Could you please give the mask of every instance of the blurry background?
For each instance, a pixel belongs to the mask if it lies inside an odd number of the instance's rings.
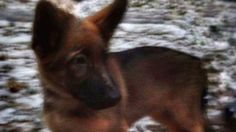
[[[202,58],[209,75],[209,94],[206,98],[208,101],[207,110],[207,114],[215,131],[220,132],[236,132],[235,128],[236,108],[236,47],[236,0],[129,0],[130,6],[123,23],[119,27],[112,41],[112,51],[117,51],[140,46],[151,45],[168,47],[174,49]],[[34,56],[30,48],[32,20],[33,20],[34,10],[37,0],[1,0],[0,3],[0,132],[47,132],[41,121],[42,98]],[[77,5],[75,12],[78,16],[83,17],[96,11],[111,1],[109,0],[85,0]],[[134,124],[130,131],[135,132],[147,132],[151,131],[156,132],[165,131],[161,126],[146,117]]]

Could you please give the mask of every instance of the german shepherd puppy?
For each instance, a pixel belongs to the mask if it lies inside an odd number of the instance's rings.
[[[49,1],[45,0],[41,0],[37,5],[33,29],[32,47],[36,55],[38,62],[38,66],[44,93],[44,115],[46,123],[53,132],[127,132],[130,125],[138,119],[146,115],[150,115],[154,119],[161,122],[171,132],[204,132],[204,120],[202,108],[202,97],[206,87],[206,73],[201,67],[201,61],[197,58],[190,55],[166,48],[160,47],[142,47],[120,52],[108,52],[109,42],[117,26],[120,22],[126,10],[127,4],[127,0],[116,0],[111,4],[97,13],[82,20],[56,6]]]

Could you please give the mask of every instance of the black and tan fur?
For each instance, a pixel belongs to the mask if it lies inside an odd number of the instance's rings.
[[[190,55],[166,48],[160,47],[142,47],[120,52],[116,52],[112,53],[108,52],[109,42],[117,26],[120,22],[126,10],[127,4],[127,0],[116,0],[111,4],[97,13],[82,20],[59,8],[47,0],[42,0],[37,4],[33,30],[33,34],[32,47],[37,57],[38,64],[44,95],[44,113],[45,121],[49,127],[54,132],[126,132],[131,124],[138,119],[146,115],[150,115],[154,119],[161,122],[171,132],[204,132],[204,121],[202,109],[202,96],[206,86],[206,73],[201,67],[201,61],[197,58]]]

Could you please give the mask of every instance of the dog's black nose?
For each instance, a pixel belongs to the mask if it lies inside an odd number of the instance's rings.
[[[118,88],[117,87],[113,88],[106,88],[104,94],[99,95],[95,95],[93,99],[95,99],[88,102],[88,103],[91,108],[96,109],[103,109],[108,108],[114,106],[119,102],[121,98],[121,94]]]
[[[104,83],[91,83],[82,86],[79,88],[77,88],[73,89],[72,94],[76,99],[77,97],[80,101],[84,102],[84,104],[93,109],[103,109],[111,107],[116,105],[120,101],[121,97],[121,93],[118,87],[113,86],[109,86]]]
[[[121,94],[118,88],[115,87],[115,88],[109,91],[107,95],[108,95],[108,99],[109,98],[112,100],[116,100],[121,98]]]

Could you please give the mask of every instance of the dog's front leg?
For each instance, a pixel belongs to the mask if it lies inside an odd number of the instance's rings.
[[[52,113],[48,113],[45,117],[46,122],[51,130],[53,131],[51,132],[127,132],[128,130],[128,126],[125,120],[121,119],[113,118],[97,118],[96,116],[92,117],[79,117],[73,116],[75,117],[70,116],[66,116],[62,117],[62,114]]]

